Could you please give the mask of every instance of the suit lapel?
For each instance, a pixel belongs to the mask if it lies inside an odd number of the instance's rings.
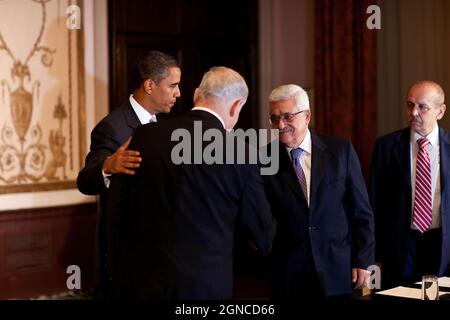
[[[141,125],[140,121],[134,110],[129,102],[127,102],[126,106],[124,109],[124,113],[125,119],[127,123],[130,128],[135,129],[139,126]]]
[[[392,151],[396,160],[399,172],[401,172],[406,184],[409,188],[409,193],[411,193],[411,171],[410,148],[410,129],[408,128],[403,130],[397,138]]]
[[[313,212],[313,207],[317,201],[317,191],[320,184],[324,176],[329,160],[329,156],[326,151],[327,147],[315,133],[311,133],[312,144],[311,173],[311,185],[310,189],[311,207],[311,212]]]

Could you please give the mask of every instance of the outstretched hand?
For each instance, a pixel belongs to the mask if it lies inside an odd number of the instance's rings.
[[[130,144],[131,136],[126,142],[119,147],[115,153],[109,156],[104,160],[103,165],[103,171],[107,174],[123,173],[132,175],[136,172],[132,169],[139,167],[142,160],[139,156],[139,152],[132,150],[126,150]]]

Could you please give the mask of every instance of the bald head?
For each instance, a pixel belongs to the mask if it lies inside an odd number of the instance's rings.
[[[437,121],[441,119],[444,115],[446,108],[444,103],[445,99],[444,91],[440,85],[432,81],[421,81],[412,85],[408,91],[407,96],[407,112],[409,125],[412,130],[423,136],[427,136],[437,125]]]
[[[408,95],[412,90],[424,91],[428,92],[428,94],[433,96],[433,100],[437,106],[444,104],[445,100],[445,95],[444,91],[441,86],[437,83],[432,81],[426,80],[422,80],[424,81],[420,81],[413,84],[408,91]]]

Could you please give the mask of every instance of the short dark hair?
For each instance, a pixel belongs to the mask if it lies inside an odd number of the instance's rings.
[[[159,51],[151,50],[137,60],[135,68],[135,88],[139,87],[142,83],[148,79],[154,80],[153,81],[158,84],[160,81],[168,76],[170,68],[175,67],[179,68],[179,64],[173,57],[169,55]]]

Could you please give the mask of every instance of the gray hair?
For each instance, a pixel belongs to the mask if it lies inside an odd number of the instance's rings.
[[[233,100],[242,99],[245,104],[248,96],[248,87],[243,77],[237,72],[229,68],[220,66],[218,67],[212,67],[209,71],[205,73],[198,88],[198,98],[206,100],[211,100],[224,103]]]
[[[309,99],[306,91],[299,86],[294,84],[288,84],[286,85],[282,85],[272,90],[269,96],[269,102],[273,102],[283,100],[287,100],[293,98],[298,111],[305,110],[309,110],[310,108],[309,103]]]

